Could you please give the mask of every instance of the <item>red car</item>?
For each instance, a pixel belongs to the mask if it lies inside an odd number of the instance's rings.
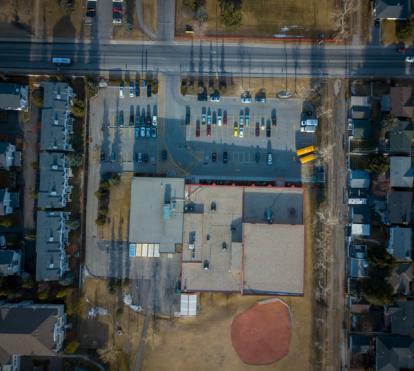
[[[255,134],[257,137],[260,136],[260,123],[258,122],[256,122],[255,130]]]
[[[224,111],[223,114],[223,125],[227,125],[227,111]]]
[[[211,136],[211,125],[207,125],[207,136]]]
[[[200,124],[201,123],[197,122],[196,127],[196,137],[200,137]]]

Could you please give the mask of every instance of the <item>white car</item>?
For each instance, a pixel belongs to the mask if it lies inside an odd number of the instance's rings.
[[[120,98],[124,98],[124,86],[122,82],[119,87],[119,96]]]
[[[239,129],[239,138],[243,138],[244,136],[244,130],[243,126],[240,126]]]
[[[267,155],[267,161],[266,161],[268,166],[272,166],[273,161],[272,160],[272,153],[269,152]]]
[[[410,63],[414,63],[414,56],[408,56],[405,58],[405,62]]]
[[[213,102],[220,102],[220,96],[218,95],[211,95],[210,97],[210,101]]]
[[[252,98],[250,96],[242,95],[241,98],[241,103],[250,103],[252,102]]]
[[[153,115],[152,120],[152,124],[155,128],[157,125],[157,116],[155,115]]]

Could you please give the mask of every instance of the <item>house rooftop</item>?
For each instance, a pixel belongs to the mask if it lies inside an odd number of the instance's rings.
[[[402,261],[410,261],[412,252],[411,253],[412,247],[412,228],[392,227],[389,231],[388,252],[394,256],[397,260]]]
[[[414,176],[412,166],[412,161],[410,157],[406,156],[390,156],[390,183],[391,187],[404,188],[413,188],[413,182]]]
[[[361,170],[351,170],[349,174],[350,186],[352,188],[364,189],[368,189],[370,185],[370,175],[367,171]]]
[[[353,128],[352,132],[354,140],[355,139],[367,139],[371,138],[372,134],[372,125],[370,121],[365,119],[353,119],[352,122]]]
[[[410,155],[412,151],[412,142],[414,131],[413,131],[411,122],[407,120],[401,121],[399,119],[391,129],[389,134],[390,146],[390,152],[394,154],[403,154]]]
[[[365,120],[369,119],[371,114],[371,110],[370,107],[366,106],[352,106],[351,109],[351,115],[352,119],[357,120]]]
[[[411,222],[412,218],[412,192],[406,191],[390,190],[387,195],[387,200],[388,216],[390,224],[407,224]]]
[[[411,291],[410,287],[412,280],[412,263],[411,262],[407,263],[402,263],[396,264],[387,280],[390,285],[392,286],[394,295],[408,295]]]
[[[394,87],[391,87],[391,93],[390,91],[391,99],[391,112],[392,116],[397,117],[412,118],[414,111],[414,100],[412,94],[412,88],[409,86],[398,86]]]
[[[410,18],[411,14],[411,0],[375,0],[375,6],[374,11],[376,18],[383,19],[390,19],[401,20]]]
[[[381,371],[398,371],[402,369],[414,369],[414,340],[408,337],[396,336],[376,336],[376,370]]]
[[[28,111],[28,87],[12,83],[0,83],[0,110],[19,110]]]

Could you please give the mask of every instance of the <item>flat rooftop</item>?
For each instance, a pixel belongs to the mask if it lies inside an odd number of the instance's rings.
[[[183,226],[184,186],[184,179],[180,178],[132,177],[131,192],[129,236],[129,242],[134,243],[146,243],[159,244],[159,249],[160,253],[175,253],[179,245],[181,249]]]
[[[302,189],[292,189],[261,187],[215,186],[187,185],[184,218],[182,268],[182,287],[184,291],[205,291],[275,293],[299,295],[303,294],[304,240]],[[271,209],[273,224],[268,224],[265,215],[266,209]]]
[[[243,293],[265,293],[295,295],[302,295],[304,283],[304,225],[258,224],[243,223]]]

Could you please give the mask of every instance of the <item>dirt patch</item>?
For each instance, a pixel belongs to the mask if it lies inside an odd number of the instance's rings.
[[[261,302],[251,308],[235,317],[231,326],[231,337],[233,346],[240,357],[245,363],[255,365],[263,365],[273,363],[281,359],[289,352],[289,348],[291,329],[289,311],[288,307],[280,301]]]
[[[87,278],[84,283],[83,290],[79,306],[80,330],[80,337],[81,347],[85,349],[97,349],[103,360],[110,365],[110,370],[129,370],[128,365],[133,361],[139,345],[144,318],[124,305],[122,299],[123,292],[128,290],[128,284],[119,284],[112,293],[108,290],[107,280],[92,278]],[[90,314],[95,311],[94,315]]]
[[[198,36],[209,36],[213,35],[233,36],[237,35],[247,37],[272,37],[276,34],[291,36],[314,37],[319,38],[322,36],[326,38],[330,38],[336,28],[333,16],[336,5],[336,0],[305,1],[299,0],[292,0],[287,2],[283,0],[266,0],[244,1],[242,7],[242,23],[240,27],[236,29],[230,29],[225,27],[220,18],[220,9],[218,0],[206,0],[206,8],[208,15],[208,20],[199,28],[198,22],[194,20],[194,15],[183,6],[183,0],[178,0],[176,6],[176,35],[185,35],[185,25],[192,25],[195,31]]]
[[[108,210],[107,223],[104,225],[98,227],[99,237],[104,240],[127,240],[128,237],[130,200],[131,180],[133,173],[122,173],[119,185],[112,185],[110,191],[110,197]]]
[[[396,21],[388,20],[383,20],[381,24],[381,38],[382,44],[387,45],[396,44],[399,42],[397,37],[396,34]]]
[[[157,32],[157,0],[144,0],[142,1],[143,5],[143,11],[144,21],[145,23],[154,33]]]
[[[128,0],[128,3],[124,1],[124,15],[123,24],[117,25],[113,25],[113,39],[118,40],[134,40],[138,41],[143,40],[150,40],[142,31],[139,25],[137,12],[136,7],[136,0]],[[147,19],[144,12],[145,22],[147,24]]]

